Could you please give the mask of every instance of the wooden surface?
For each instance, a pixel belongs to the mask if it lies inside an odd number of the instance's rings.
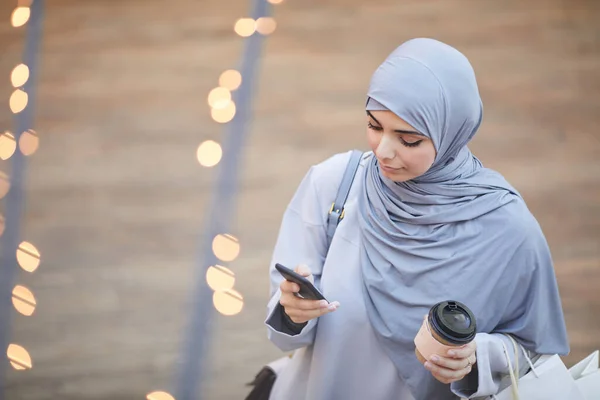
[[[172,388],[194,274],[197,248],[215,171],[198,166],[194,153],[201,140],[221,138],[222,127],[211,120],[205,98],[223,70],[236,67],[243,40],[232,32],[233,22],[247,12],[247,1],[141,0],[136,1],[48,0],[36,126],[41,138],[40,150],[29,159],[24,239],[36,244],[42,255],[41,267],[33,274],[21,273],[18,281],[35,292],[39,306],[32,317],[13,316],[13,341],[28,349],[34,361],[32,371],[8,371],[8,399],[39,400],[143,399],[149,391]],[[206,389],[206,399],[240,399],[247,389],[243,386],[263,364],[280,354],[267,340],[263,322],[268,291],[267,268],[283,209],[308,167],[339,151],[365,147],[364,96],[370,75],[385,56],[404,40],[419,36],[435,37],[456,46],[470,58],[476,70],[485,107],[484,123],[471,148],[486,165],[500,171],[520,190],[545,231],[554,257],[573,351],[565,360],[569,365],[600,346],[600,7],[595,0],[502,1],[450,0],[426,1],[288,0],[274,9],[279,28],[266,42],[251,134],[244,158],[237,221],[232,233],[240,238],[242,255],[229,266],[237,275],[236,287],[246,299],[243,312],[234,317],[217,316],[212,351],[211,378]],[[19,61],[24,30],[11,28],[7,21],[16,0],[0,2],[0,98],[8,100],[11,90],[8,74]],[[6,105],[0,108],[0,129],[12,129],[12,118]],[[0,162],[0,169],[8,170],[9,162]]]

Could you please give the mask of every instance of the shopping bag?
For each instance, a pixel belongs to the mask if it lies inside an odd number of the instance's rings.
[[[533,364],[526,351],[521,345],[516,343],[513,338],[507,335],[511,340],[515,349],[515,359],[518,363],[518,354],[519,348],[523,353],[530,367],[530,371],[522,377],[518,379],[518,364],[515,369],[517,372],[513,372],[512,364],[506,347],[503,342],[505,356],[509,365],[511,385],[495,395],[491,396],[491,399],[500,400],[587,400],[583,395],[577,386],[571,374],[558,355],[543,355]]]
[[[583,395],[586,400],[600,400],[600,376],[599,359],[600,351],[597,350],[569,369],[569,371],[574,380],[576,385]]]

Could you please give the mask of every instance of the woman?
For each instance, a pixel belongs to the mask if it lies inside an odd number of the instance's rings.
[[[372,151],[364,155],[345,206],[345,214],[327,250],[326,219],[350,153],[336,155],[309,170],[286,210],[271,264],[279,262],[311,278],[331,304],[296,297],[297,285],[284,280],[272,266],[270,272],[272,288],[267,320],[270,340],[284,351],[298,350],[273,387],[271,399],[280,400],[437,400],[485,397],[497,392],[503,384],[502,377],[509,372],[501,343],[512,344],[503,334],[510,334],[533,354],[567,354],[569,350],[563,314],[549,250],[541,229],[518,193],[497,173],[483,167],[466,147],[480,126],[483,111],[474,72],[468,60],[454,48],[432,39],[413,39],[398,47],[373,74],[367,97],[367,138]],[[476,315],[478,332],[474,341],[452,354],[442,354],[422,365],[415,356],[413,340],[429,308],[438,302],[452,299],[466,304]]]

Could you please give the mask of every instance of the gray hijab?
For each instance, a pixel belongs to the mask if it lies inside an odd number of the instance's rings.
[[[414,39],[403,44],[390,54],[373,75],[368,93],[367,110],[390,110],[432,140],[437,153],[434,163],[428,172],[412,181],[397,183],[381,176],[376,158],[370,155],[365,172],[365,189],[360,200],[362,241],[361,256],[365,301],[372,326],[397,369],[417,400],[457,399],[449,387],[434,379],[415,357],[413,340],[428,309],[439,301],[457,300],[466,304],[476,315],[478,332],[494,332],[511,333],[529,350],[539,353],[568,354],[568,343],[562,309],[549,250],[542,231],[520,196],[500,174],[484,168],[467,147],[482,121],[483,110],[474,72],[467,58],[454,48],[433,39]]]

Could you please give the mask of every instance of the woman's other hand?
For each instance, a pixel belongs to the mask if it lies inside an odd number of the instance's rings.
[[[336,310],[339,306],[339,302],[335,302],[329,303],[325,300],[316,300],[304,299],[296,295],[300,288],[297,284],[283,279],[280,285],[281,294],[280,303],[284,308],[285,312],[294,323],[301,324],[328,313]],[[307,278],[313,283],[315,282],[310,269],[307,265],[299,265],[293,270],[297,273]]]

